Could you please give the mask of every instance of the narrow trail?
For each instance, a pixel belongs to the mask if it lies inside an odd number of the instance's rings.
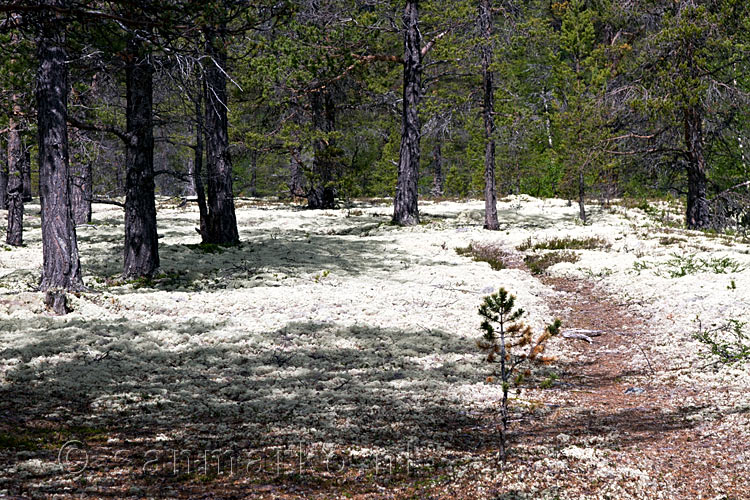
[[[561,318],[565,327],[603,331],[591,344],[581,340],[566,340],[578,354],[576,361],[560,366],[560,384],[551,390],[552,408],[542,419],[527,415],[516,427],[518,441],[543,447],[558,446],[579,446],[602,450],[603,461],[616,467],[629,467],[647,474],[646,492],[655,488],[669,498],[679,495],[683,498],[750,498],[750,478],[739,473],[750,450],[750,443],[734,439],[721,424],[721,416],[708,420],[701,415],[711,403],[703,402],[699,388],[689,389],[657,382],[652,375],[663,369],[648,359],[647,324],[589,281],[544,277],[542,282],[560,292],[550,306],[554,314]],[[603,484],[591,479],[592,466],[569,470],[569,485],[585,494],[597,494]]]

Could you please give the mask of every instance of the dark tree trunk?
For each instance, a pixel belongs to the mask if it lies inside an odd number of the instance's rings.
[[[707,182],[702,131],[702,114],[699,109],[693,107],[683,109],[685,134],[685,141],[687,149],[687,167],[688,187],[686,225],[690,229],[703,229],[710,226],[710,215],[708,202],[706,196]]]
[[[482,43],[483,105],[485,151],[484,180],[485,184],[484,190],[485,200],[485,217],[484,228],[490,230],[499,230],[499,224],[497,210],[497,198],[495,174],[495,154],[496,150],[494,114],[494,76],[491,66],[493,57],[492,36],[492,14],[489,0],[481,0],[479,6],[479,23],[482,36]]]
[[[2,136],[0,136],[0,210],[8,208],[7,196],[8,178],[7,147],[4,147],[2,140]]]
[[[394,205],[393,223],[404,226],[415,225],[419,223],[418,207],[418,177],[420,158],[420,122],[418,113],[421,96],[421,78],[422,68],[421,35],[419,29],[418,0],[407,0],[403,18],[405,27],[404,40],[403,102],[402,119],[402,133],[399,157],[398,176]]]
[[[330,91],[324,90],[312,93],[310,98],[313,118],[313,125],[316,131],[324,137],[314,140],[314,152],[313,169],[311,177],[311,187],[307,195],[309,209],[330,209],[335,208],[335,191],[332,184],[335,161],[333,152],[334,146],[329,135],[335,128],[335,104]]]
[[[203,179],[204,133],[204,122],[203,118],[204,114],[202,95],[205,89],[201,89],[197,94],[195,102],[196,136],[196,143],[194,153],[193,181],[196,194],[199,211],[199,232],[204,242],[208,236],[207,228],[208,222],[208,211],[206,203],[205,189]]]
[[[23,201],[28,202],[32,201],[32,193],[31,170],[31,160],[30,147],[24,147],[24,160],[22,164],[23,172],[22,171],[23,197]]]
[[[209,28],[206,32],[206,52],[210,59],[205,70],[206,92],[206,141],[208,185],[207,193],[208,219],[206,243],[223,244],[234,244],[239,241],[232,187],[232,168],[229,150],[227,111],[226,66],[226,52],[221,28],[219,34]]]
[[[442,147],[442,137],[438,134],[435,139],[435,143],[433,149],[433,184],[431,192],[433,197],[441,197],[444,192],[443,166]]]
[[[587,221],[587,216],[585,208],[585,183],[584,172],[583,168],[579,168],[578,177],[578,196],[579,212],[579,216],[584,225]]]
[[[132,39],[128,42],[128,49],[126,71],[126,119],[127,123],[126,166],[125,237],[123,277],[151,277],[160,265],[158,250],[156,219],[153,155],[154,145],[152,116],[153,68],[142,42]]]
[[[75,161],[71,163],[71,201],[74,220],[76,225],[86,224],[91,222],[92,210],[91,201],[93,193],[92,190],[92,166],[90,162]]]
[[[8,169],[7,188],[8,211],[6,243],[13,246],[21,246],[22,244],[24,202],[23,197],[23,177],[25,156],[17,120],[20,110],[18,104],[13,105],[13,116],[9,119],[8,136]]]
[[[75,228],[71,209],[67,125],[68,69],[65,50],[64,24],[55,19],[48,19],[43,24],[37,45],[38,67],[36,79],[36,92],[38,127],[40,189],[43,256],[43,269],[40,287],[42,291],[67,290],[81,290],[83,286]],[[56,6],[60,0],[51,0]]]

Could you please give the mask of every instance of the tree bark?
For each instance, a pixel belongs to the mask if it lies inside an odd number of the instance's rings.
[[[702,113],[696,107],[687,107],[683,110],[684,120],[685,141],[687,148],[687,164],[688,190],[687,203],[686,224],[689,229],[703,229],[710,226],[710,216],[709,207],[706,195],[707,182],[702,129]]]
[[[23,147],[24,155],[24,160],[22,163],[23,172],[22,173],[22,177],[23,201],[28,202],[32,201],[32,193],[31,170],[31,162],[30,147]]]
[[[330,91],[324,90],[319,92],[313,92],[310,96],[313,119],[313,127],[321,136],[314,141],[314,151],[313,168],[311,181],[312,185],[307,195],[309,209],[330,209],[335,208],[335,191],[332,185],[334,164],[332,139],[328,135],[335,130],[335,104]]]
[[[208,180],[207,185],[207,198],[208,218],[206,243],[223,244],[236,244],[239,240],[232,186],[232,167],[229,149],[227,110],[226,67],[227,58],[222,27],[218,33],[212,29],[206,29],[206,52],[210,59],[205,70],[206,88],[206,143]]]
[[[123,276],[127,278],[152,276],[160,264],[157,238],[153,157],[154,146],[152,113],[153,109],[153,68],[143,42],[133,38],[128,41],[126,72],[126,133],[128,140],[126,146],[126,182],[124,263]]]
[[[21,246],[22,244],[24,202],[23,197],[23,179],[25,156],[20,134],[19,125],[17,118],[20,114],[20,107],[16,101],[17,97],[13,95],[13,114],[9,120],[8,133],[8,173],[6,189],[8,206],[6,243],[13,246]]]
[[[36,92],[38,127],[40,188],[43,255],[43,268],[40,289],[47,292],[58,290],[82,290],[83,286],[75,228],[71,210],[67,126],[68,68],[66,61],[64,25],[59,19],[49,18],[42,22],[41,31],[37,45],[38,67],[36,78]],[[52,0],[48,3],[58,6],[61,4],[60,0]]]
[[[402,115],[402,133],[399,157],[398,176],[394,205],[393,223],[404,226],[415,225],[419,223],[418,205],[418,175],[420,159],[420,123],[418,111],[421,98],[421,82],[422,66],[421,37],[419,26],[418,0],[407,0],[403,17],[405,27],[404,38],[403,104]]]
[[[208,237],[208,233],[207,229],[208,221],[208,211],[206,201],[205,189],[203,179],[204,136],[205,130],[203,116],[204,116],[203,101],[202,95],[205,91],[205,86],[201,80],[202,89],[197,94],[195,101],[196,137],[196,141],[194,153],[193,179],[199,211],[199,228],[198,230],[204,242]]]
[[[8,203],[7,197],[8,175],[7,146],[3,147],[2,137],[0,135],[0,209],[7,209]]]
[[[497,198],[495,174],[495,154],[496,150],[494,114],[494,74],[491,68],[493,58],[492,35],[492,14],[489,0],[481,0],[479,6],[479,23],[482,36],[482,47],[483,99],[484,135],[485,143],[484,187],[485,203],[485,217],[484,228],[490,230],[499,230],[499,224],[497,210]]]

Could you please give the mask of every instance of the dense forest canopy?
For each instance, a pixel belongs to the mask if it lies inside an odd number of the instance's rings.
[[[122,204],[126,214],[124,275],[150,275],[159,266],[154,195],[180,196],[200,206],[199,232],[204,242],[230,245],[239,241],[233,205],[235,196],[302,197],[310,208],[334,208],[356,197],[394,197],[394,223],[407,225],[419,222],[418,197],[485,197],[485,228],[496,229],[495,197],[516,192],[578,201],[582,220],[586,220],[585,200],[621,197],[676,197],[686,200],[686,226],[697,229],[734,227],[748,224],[748,142],[750,138],[750,6],[742,0],[559,1],[463,0],[450,3],[428,0],[168,1],[5,0],[0,7],[0,127],[2,144],[0,202],[9,209],[8,243],[21,244],[23,203],[41,193],[45,238],[58,244],[45,245],[44,289],[80,287],[74,224],[89,220],[91,200]]]

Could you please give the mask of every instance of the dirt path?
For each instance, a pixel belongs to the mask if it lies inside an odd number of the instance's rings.
[[[723,415],[705,416],[711,404],[699,391],[656,383],[652,375],[661,369],[648,358],[648,337],[646,324],[589,282],[557,278],[544,278],[545,283],[561,293],[550,306],[567,327],[605,332],[590,344],[580,340],[568,340],[579,354],[576,362],[561,367],[559,387],[552,391],[552,410],[542,420],[528,415],[518,427],[517,440],[545,448],[563,448],[572,459],[569,463],[577,465],[566,471],[567,490],[587,495],[601,494],[609,488],[608,479],[622,482],[619,487],[635,496],[659,492],[667,498],[750,498],[750,477],[742,473],[750,444],[736,437],[722,425]],[[579,460],[575,449],[595,450],[593,456],[582,452]],[[618,469],[629,471],[618,475]]]

